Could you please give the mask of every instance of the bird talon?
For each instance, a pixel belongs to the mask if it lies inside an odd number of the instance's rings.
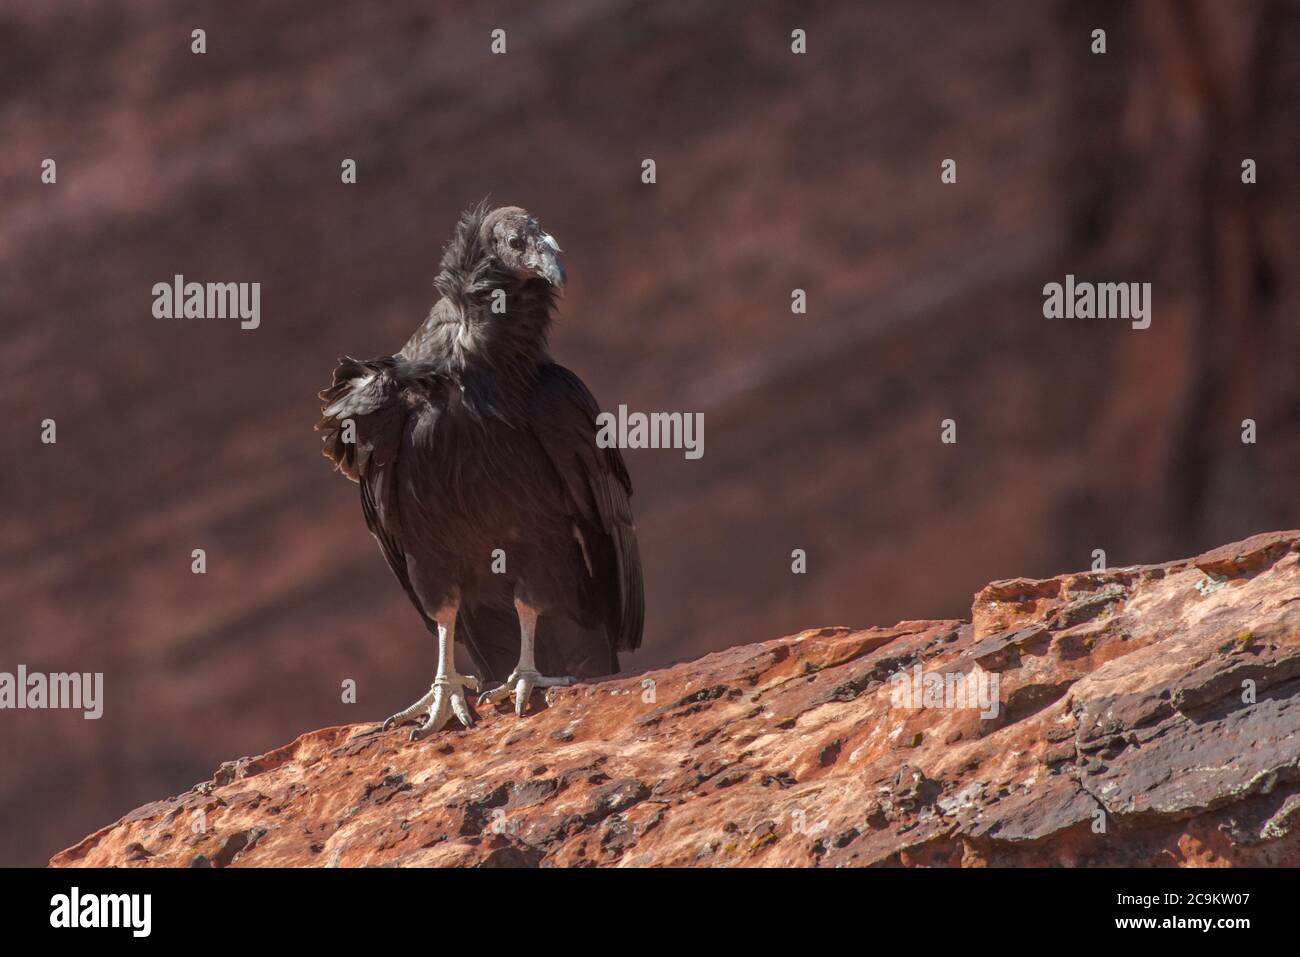
[[[526,678],[520,678],[517,683],[514,689],[515,712],[517,716],[522,717],[526,706],[533,690],[533,683]]]
[[[478,680],[473,676],[463,676],[454,673],[438,676],[423,697],[406,709],[386,719],[383,725],[384,731],[413,720],[417,723],[410,733],[409,740],[417,741],[444,727],[453,716],[466,728],[471,727],[473,722],[466,701],[464,688],[468,686],[477,688]]]
[[[518,716],[522,716],[533,691],[537,689],[545,689],[553,687],[566,687],[578,683],[574,676],[550,677],[541,675],[534,671],[520,671],[516,670],[501,684],[483,693],[477,701],[480,707],[496,703],[507,697],[513,697],[515,704],[515,711]]]
[[[485,707],[495,703],[509,694],[512,689],[509,683],[503,683],[484,692],[477,698],[477,707]]]

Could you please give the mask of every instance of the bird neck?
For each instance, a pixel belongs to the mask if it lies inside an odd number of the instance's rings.
[[[443,295],[403,352],[407,357],[431,360],[455,380],[493,381],[497,389],[512,391],[532,387],[541,365],[549,361],[547,338],[554,308],[554,296],[549,284],[539,279],[521,281],[512,276],[494,276],[492,281],[456,285],[444,270],[437,284]]]

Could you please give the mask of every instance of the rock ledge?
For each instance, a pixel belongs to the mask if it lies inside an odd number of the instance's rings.
[[[826,628],[724,651],[648,673],[555,690],[522,721],[506,710],[480,712],[475,727],[411,744],[404,729],[381,734],[373,724],[314,730],[273,752],[224,764],[212,779],[179,796],[148,804],[54,856],[51,866],[902,865],[1222,866],[1300,864],[1300,531],[1263,534],[1182,562],[991,583],[975,596],[971,621],[906,621],[889,628]],[[906,707],[896,672],[933,687],[998,690],[997,714],[974,707]]]

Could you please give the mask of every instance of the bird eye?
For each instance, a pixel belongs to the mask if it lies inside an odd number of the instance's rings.
[[[522,248],[523,242],[521,238],[516,234],[512,234],[507,241],[509,246],[513,249],[517,250]]]

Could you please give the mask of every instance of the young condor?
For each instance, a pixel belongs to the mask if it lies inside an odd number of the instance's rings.
[[[518,206],[489,209],[485,203],[462,214],[434,285],[442,296],[404,347],[394,355],[369,360],[341,359],[323,399],[324,454],[358,486],[365,519],[398,581],[438,641],[437,672],[428,694],[384,721],[384,730],[414,720],[413,741],[443,727],[453,714],[467,727],[471,721],[464,688],[479,689],[479,677],[457,673],[454,645],[463,644],[482,680],[502,683],[479,698],[480,707],[513,694],[516,713],[522,715],[532,690],[617,672],[619,652],[640,646],[644,613],[642,575],[630,503],[631,483],[619,450],[596,445],[598,405],[578,376],[551,360],[546,343],[557,291],[565,280],[558,243]]]

